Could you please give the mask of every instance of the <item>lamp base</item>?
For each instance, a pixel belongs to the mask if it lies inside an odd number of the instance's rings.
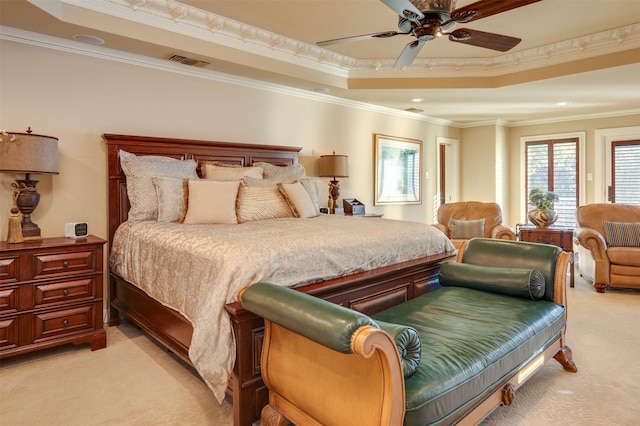
[[[23,237],[25,241],[42,241],[41,230],[36,223],[31,222],[31,215],[39,203],[40,195],[37,191],[36,187],[37,181],[30,179],[30,174],[27,174],[25,180],[18,180],[13,185],[19,192],[15,200],[17,208],[23,216],[21,223]]]
[[[337,203],[341,193],[339,182],[334,177],[334,180],[331,180],[329,184],[329,196],[332,200],[329,207],[330,209],[330,214],[335,214],[335,208],[337,207]]]

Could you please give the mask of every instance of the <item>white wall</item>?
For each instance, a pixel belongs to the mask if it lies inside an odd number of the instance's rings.
[[[63,235],[64,222],[88,221],[90,232],[101,237],[106,237],[107,186],[105,146],[101,139],[102,133],[114,133],[295,146],[302,146],[301,161],[309,175],[317,175],[317,157],[334,152],[349,156],[349,178],[341,179],[342,197],[354,197],[365,203],[369,212],[384,213],[386,218],[431,222],[432,201],[436,190],[436,179],[423,180],[423,204],[407,206],[373,206],[373,133],[423,140],[423,168],[434,177],[436,169],[436,137],[459,137],[459,130],[421,117],[370,106],[350,104],[312,93],[305,93],[244,80],[240,81],[218,75],[214,78],[194,75],[202,72],[177,64],[160,65],[108,59],[79,53],[69,41],[63,50],[4,40],[0,44],[0,128],[23,133],[29,125],[34,132],[59,138],[59,174],[52,176],[38,175],[41,200],[32,220],[42,228],[43,237]],[[20,175],[0,174],[0,240],[6,239],[12,188],[9,184]],[[168,68],[184,72],[169,72]]]

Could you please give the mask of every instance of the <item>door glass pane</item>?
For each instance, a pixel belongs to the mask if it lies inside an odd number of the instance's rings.
[[[577,151],[577,144],[573,142],[555,143],[553,146],[554,155],[553,153],[554,162],[553,173],[554,173],[553,190],[559,197],[559,201],[554,204],[554,208],[559,217],[555,225],[569,226],[573,226],[575,222],[575,211],[577,207],[577,169],[576,165]]]
[[[613,175],[613,193],[612,202],[623,204],[627,204],[640,205],[640,141],[628,141],[624,142],[612,142],[612,149]]]

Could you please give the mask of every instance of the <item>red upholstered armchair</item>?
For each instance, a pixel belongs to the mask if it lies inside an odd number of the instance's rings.
[[[471,201],[457,202],[444,204],[439,207],[437,217],[438,223],[432,225],[447,235],[451,240],[456,248],[459,248],[463,242],[475,237],[481,237],[510,240],[516,240],[516,235],[513,229],[508,226],[502,224],[502,214],[500,206],[496,203]]]

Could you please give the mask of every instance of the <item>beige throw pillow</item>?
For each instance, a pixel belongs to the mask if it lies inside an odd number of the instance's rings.
[[[293,183],[281,183],[277,185],[285,197],[296,217],[303,218],[315,217],[317,214],[316,209],[308,193],[300,181]]]
[[[263,169],[260,167],[244,167],[236,165],[224,165],[221,163],[204,163],[204,176],[206,179],[217,180],[239,180],[246,176],[258,179],[263,179]]]
[[[188,205],[186,215],[184,221],[185,224],[233,224],[238,223],[236,213],[236,202],[240,185],[240,181],[189,180],[188,185]]]
[[[293,181],[302,179],[306,177],[306,172],[304,168],[301,164],[297,163],[286,166],[278,166],[264,162],[255,162],[254,166],[264,168],[264,178],[274,180],[281,182],[286,181]]]

